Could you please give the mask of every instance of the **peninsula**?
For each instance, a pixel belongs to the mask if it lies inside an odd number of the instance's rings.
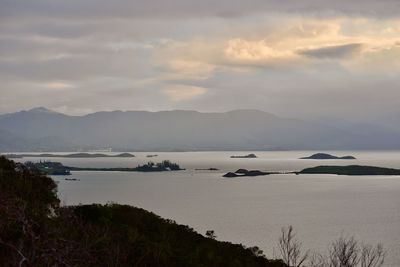
[[[359,176],[368,175],[400,175],[400,169],[387,168],[371,166],[350,165],[348,166],[320,166],[309,168],[304,169],[300,172],[296,172],[296,174],[326,174],[347,175],[361,175]]]
[[[391,175],[400,175],[400,169],[387,168],[381,167],[369,166],[351,165],[346,166],[320,166],[308,168],[302,170],[297,172],[266,172],[258,170],[252,170],[240,169],[234,172],[228,172],[222,176],[226,178],[245,177],[264,176],[274,174],[297,174],[295,175],[304,174],[329,174],[342,175],[355,176],[380,175],[384,176]]]

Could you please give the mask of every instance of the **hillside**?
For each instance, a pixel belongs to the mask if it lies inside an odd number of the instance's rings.
[[[130,206],[114,204],[104,205],[86,205],[66,207],[60,207],[60,201],[56,195],[57,186],[51,178],[27,170],[4,157],[0,157],[0,229],[0,266],[81,266],[151,266],[155,267],[168,266],[247,266],[286,267],[281,261],[271,261],[266,259],[258,248],[246,248],[241,245],[218,241],[213,238],[202,236],[189,227],[162,218],[148,211]]]

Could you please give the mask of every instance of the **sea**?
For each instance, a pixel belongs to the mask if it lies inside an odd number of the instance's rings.
[[[153,212],[161,216],[189,226],[203,235],[208,230],[214,230],[218,240],[240,243],[246,246],[259,246],[268,258],[279,258],[278,241],[282,227],[293,226],[304,251],[308,250],[324,254],[328,251],[330,243],[340,237],[354,237],[361,243],[382,244],[387,253],[384,266],[400,266],[400,176],[345,176],[313,174],[309,175],[282,174],[254,177],[223,178],[223,174],[242,168],[253,170],[284,172],[298,171],[308,167],[323,165],[365,165],[396,168],[400,168],[400,151],[322,151],[339,156],[353,155],[357,160],[308,160],[299,158],[316,153],[316,151],[212,151],[208,152],[131,152],[135,158],[47,158],[25,157],[16,161],[37,161],[41,160],[58,161],[68,166],[83,167],[135,167],[148,161],[159,162],[166,159],[178,164],[186,170],[171,172],[154,172],[150,173],[132,172],[77,171],[67,178],[76,178],[76,181],[65,180],[66,176],[52,176],[58,184],[58,192],[63,205],[71,205],[97,203],[116,203],[133,205]],[[245,155],[254,152],[258,158],[231,158],[232,155]],[[155,154],[159,156],[150,158],[146,156]],[[204,170],[209,168],[216,168],[219,170]]]

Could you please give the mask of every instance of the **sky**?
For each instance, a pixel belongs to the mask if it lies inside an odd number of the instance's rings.
[[[72,115],[80,115],[102,110],[147,110],[152,111],[178,109],[205,111],[224,111],[236,109],[257,109],[288,117],[319,119],[332,118],[365,121],[397,118],[400,114],[400,0],[221,0],[158,0],[134,1],[114,0],[0,0],[0,114],[41,106]]]

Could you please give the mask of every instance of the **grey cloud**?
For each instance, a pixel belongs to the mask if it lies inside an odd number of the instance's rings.
[[[63,0],[1,0],[1,6],[0,17],[4,18],[18,15],[23,16],[40,16],[74,18],[78,17],[93,18],[131,17],[142,18],[176,18],[199,17],[209,16],[232,17],[245,15],[262,12],[317,13],[323,11],[325,12],[372,16],[377,17],[398,16],[400,12],[400,6],[398,0],[331,0],[327,1],[315,0],[290,1],[272,0],[251,0],[247,1],[237,0],[222,0],[218,1],[208,0],[201,1],[193,0],[173,0],[169,1],[161,0],[149,0],[145,1],[137,0],[132,1],[124,0],[109,1],[107,0],[71,0],[67,1]]]
[[[309,57],[313,58],[326,59],[340,59],[348,57],[358,52],[362,49],[363,45],[359,43],[352,43],[354,44],[349,44],[333,46],[321,47],[322,48],[303,50],[297,52],[300,54]]]
[[[306,70],[298,66],[237,66],[222,63],[207,79],[192,80],[188,77],[168,81],[162,78],[175,72],[157,58],[157,50],[163,47],[163,40],[168,39],[178,43],[200,38],[204,43],[235,38],[263,38],[276,28],[275,24],[258,18],[258,13],[271,14],[281,18],[278,23],[291,16],[283,13],[310,16],[344,15],[383,17],[398,16],[400,12],[399,1],[379,0],[340,0],[332,1],[310,0],[299,1],[257,0],[244,1],[240,0],[202,1],[192,0],[128,1],[90,0],[86,1],[68,0],[0,0],[0,112],[16,111],[36,106],[65,107],[69,110],[102,110],[123,109],[127,110],[194,109],[205,111],[222,111],[241,108],[255,108],[291,117],[315,117],[334,114],[340,117],[362,118],[374,114],[384,115],[397,110],[400,105],[399,78],[382,72],[374,75],[363,73],[351,76],[337,64],[336,60],[315,60],[318,65],[308,66]],[[173,103],[162,93],[163,86],[177,82],[207,88],[209,93],[204,97]],[[297,52],[307,57],[323,59],[339,59],[352,55],[362,48],[361,44],[353,43]],[[73,88],[64,91],[43,89],[41,84],[59,81],[74,84]],[[184,53],[179,47],[166,51],[169,56],[178,56]],[[190,58],[201,61],[203,54],[194,49]],[[369,103],[369,110],[359,110],[364,103]],[[213,60],[221,55],[211,55]],[[234,69],[243,67],[244,71]]]

